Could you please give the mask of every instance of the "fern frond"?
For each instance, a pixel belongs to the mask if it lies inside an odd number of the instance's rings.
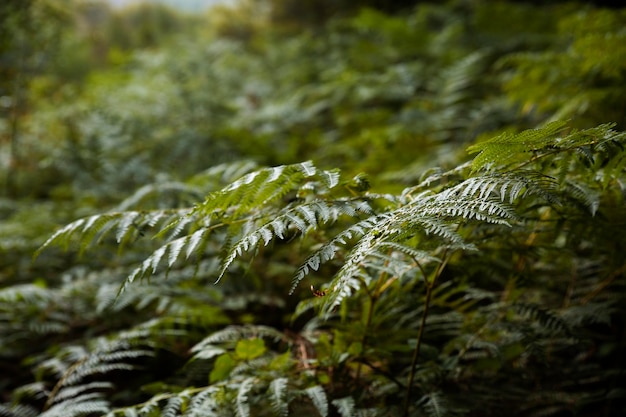
[[[331,402],[337,409],[341,417],[354,417],[357,411],[354,399],[351,397],[343,397],[345,398],[336,399]]]
[[[374,215],[349,227],[337,235],[332,239],[326,243],[318,250],[308,257],[306,261],[299,267],[292,281],[292,285],[290,291],[290,295],[294,292],[299,283],[312,271],[316,271],[320,265],[334,258],[335,254],[339,249],[339,245],[345,245],[351,240],[365,235],[381,221],[389,217],[386,215]]]
[[[514,309],[518,314],[526,316],[540,323],[544,328],[561,332],[567,335],[571,335],[571,331],[567,323],[560,317],[553,312],[549,310],[532,303],[517,303],[513,305]]]
[[[123,200],[117,207],[117,211],[127,211],[133,208],[137,209],[151,199],[157,200],[163,195],[174,195],[176,200],[182,202],[192,202],[201,199],[204,195],[203,190],[196,186],[176,181],[169,181],[165,182],[159,182],[152,184],[145,185],[137,190],[130,196]]]
[[[246,175],[220,191],[209,194],[205,201],[197,206],[194,211],[211,216],[217,213],[224,213],[227,209],[229,217],[234,218],[252,208],[262,207],[292,191],[306,179],[315,175],[317,171],[314,165],[310,161],[291,165],[284,165],[259,170]]]
[[[211,411],[218,406],[218,402],[216,401],[216,397],[221,388],[214,386],[210,386],[203,389],[195,395],[192,398],[184,414],[184,417],[201,417],[207,415],[207,410]]]
[[[426,412],[429,417],[444,417],[448,415],[447,405],[445,401],[442,397],[440,393],[436,392],[425,395],[420,401],[423,405]]]
[[[288,416],[289,412],[289,403],[287,397],[287,391],[288,379],[285,377],[275,378],[270,384],[269,387],[269,391],[271,395],[271,402],[272,408],[276,415],[280,417],[284,417]]]
[[[249,393],[254,385],[255,378],[249,377],[244,380],[240,385],[237,393],[236,402],[236,413],[237,417],[250,417],[250,408]]]
[[[567,196],[578,202],[588,210],[592,216],[595,216],[600,205],[600,193],[585,186],[585,185],[577,183],[571,181],[567,181],[565,187],[565,192]]]
[[[208,350],[210,351],[216,348],[214,345],[219,344],[233,344],[242,339],[259,338],[264,338],[276,341],[288,341],[285,334],[269,326],[253,325],[245,326],[233,325],[227,327],[208,336],[192,347],[191,352],[197,354]]]
[[[507,166],[516,161],[524,161],[530,159],[527,154],[539,151],[544,149],[555,142],[554,136],[564,131],[568,123],[560,121],[556,121],[547,124],[546,126],[539,128],[526,130],[517,134],[504,133],[487,141],[475,144],[467,148],[470,154],[478,153],[472,163],[472,169],[476,171],[484,169],[488,170],[492,170],[498,167],[502,167]]]
[[[159,210],[147,212],[141,211],[113,212],[95,215],[72,222],[56,232],[35,252],[34,258],[38,257],[43,250],[52,245],[61,245],[66,251],[73,237],[78,236],[79,247],[82,254],[94,240],[104,238],[110,231],[114,230],[115,238],[118,243],[126,242],[139,235],[147,228],[152,228],[162,221],[166,223],[172,219],[186,216],[192,210],[186,209],[178,210]]]
[[[6,403],[4,404],[0,404],[0,417],[36,417],[40,416],[40,412],[35,407],[19,404],[15,404],[11,405]]]
[[[62,403],[71,399],[76,398],[84,394],[89,391],[102,391],[107,390],[112,388],[114,385],[109,382],[99,382],[97,381],[81,385],[65,387],[59,390],[55,396],[52,404]],[[102,394],[97,393],[98,396]]]
[[[78,398],[74,401],[61,403],[54,406],[42,413],[39,417],[84,417],[92,415],[101,415],[107,413],[110,409],[109,402],[105,400],[92,398],[88,397],[89,398]]]
[[[238,161],[220,164],[211,167],[191,178],[189,182],[194,184],[199,183],[203,184],[208,181],[220,184],[228,184],[244,176],[257,168],[256,162],[248,160],[241,160]]]
[[[167,404],[165,406],[162,410],[160,415],[163,417],[176,417],[180,415],[180,411],[185,407],[189,399],[189,397],[180,394],[172,397],[167,400]]]
[[[305,393],[311,400],[313,404],[319,413],[321,417],[327,417],[329,412],[328,405],[328,401],[326,393],[322,387],[318,385],[305,389]]]
[[[190,234],[171,241],[157,249],[150,255],[128,276],[119,290],[119,294],[125,291],[128,286],[137,280],[141,280],[146,276],[150,276],[156,274],[160,264],[165,262],[168,272],[174,264],[184,252],[185,259],[189,259],[193,253],[197,255],[203,252],[209,242],[210,227],[202,227]]]
[[[357,200],[338,200],[330,202],[315,199],[315,201],[292,207],[287,207],[274,215],[272,220],[258,227],[248,226],[249,231],[243,233],[243,237],[228,249],[220,270],[218,281],[222,278],[228,268],[234,260],[245,252],[254,250],[262,242],[265,247],[276,237],[283,239],[286,231],[294,228],[304,235],[308,230],[319,229],[320,225],[336,222],[339,217],[343,215],[354,217],[358,212],[371,213],[371,209],[366,202]]]
[[[467,90],[480,79],[484,73],[486,52],[478,51],[470,54],[458,60],[444,70],[441,74],[439,82],[442,85],[437,89],[438,93],[437,102],[444,108],[449,108],[467,97],[471,93]]]
[[[564,178],[567,169],[572,169],[565,162],[571,153],[579,154],[585,165],[596,170],[601,170],[602,166],[609,166],[609,177],[613,177],[616,173],[608,162],[612,161],[618,172],[622,172],[624,165],[624,152],[620,145],[626,136],[624,132],[619,133],[612,130],[613,124],[606,124],[584,130],[574,130],[566,135],[559,135],[566,130],[566,122],[552,122],[541,128],[528,130],[515,134],[506,133],[487,141],[473,145],[468,148],[468,153],[479,153],[472,162],[472,168],[474,172],[481,170],[491,171],[497,168],[506,168],[517,162],[519,167],[548,156],[553,156],[554,162],[562,170],[560,176]]]

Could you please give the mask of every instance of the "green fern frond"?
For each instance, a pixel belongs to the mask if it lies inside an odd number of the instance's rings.
[[[189,404],[184,414],[184,417],[201,417],[206,415],[218,407],[218,403],[216,399],[217,395],[221,388],[214,386],[210,386],[203,389],[194,395]]]
[[[189,183],[196,184],[201,184],[205,187],[206,182],[221,184],[228,184],[242,177],[258,168],[257,163],[250,160],[241,160],[237,161],[215,165],[197,174],[188,181]]]
[[[371,209],[368,204],[362,201],[339,200],[331,202],[319,200],[314,201],[293,207],[287,207],[274,215],[272,220],[258,227],[248,227],[249,231],[236,243],[228,249],[221,268],[218,280],[222,278],[228,268],[237,257],[241,256],[244,252],[254,250],[262,241],[264,246],[268,245],[274,237],[284,239],[286,231],[292,229],[297,229],[299,233],[305,234],[309,230],[318,229],[321,225],[336,222],[340,215],[357,216],[357,210],[366,213],[371,213]]]
[[[454,224],[448,221],[473,220],[508,225],[508,220],[518,218],[511,208],[490,196],[495,188],[491,182],[485,181],[476,186],[470,182],[470,192],[464,183],[435,195],[421,195],[414,198],[410,203],[373,220],[379,220],[372,225],[371,221],[366,224],[369,229],[350,252],[341,268],[330,285],[326,298],[325,309],[327,313],[342,303],[344,299],[360,289],[370,279],[362,271],[367,258],[379,252],[384,246],[380,246],[378,242],[401,242],[411,238],[420,232],[441,237],[450,246],[465,250],[474,250],[475,246],[466,242],[458,233]],[[295,285],[319,262],[333,256],[336,250],[336,245],[332,244],[323,248],[324,252],[314,254],[298,272],[294,280]],[[482,198],[468,198],[474,194],[482,195]],[[513,191],[517,196],[520,191]],[[375,256],[382,258],[381,254]]]
[[[215,345],[222,344],[232,347],[237,341],[246,339],[257,338],[264,338],[276,341],[289,341],[285,334],[269,326],[253,325],[245,326],[233,325],[227,327],[208,336],[191,348],[191,352],[197,354],[207,350],[212,351],[217,348]]]
[[[253,208],[263,207],[270,202],[282,197],[299,186],[306,179],[312,177],[318,172],[314,165],[310,161],[301,163],[262,169],[248,174],[221,190],[210,194],[203,203],[196,207],[195,211],[207,216],[213,216],[217,213],[226,214],[233,219]]]
[[[289,413],[289,403],[287,397],[287,391],[288,379],[285,377],[280,377],[273,380],[270,384],[268,389],[271,395],[271,405],[274,412],[277,416],[282,417],[287,417]]]
[[[113,388],[113,384],[109,382],[101,382],[97,381],[95,382],[87,383],[83,385],[71,386],[60,389],[55,396],[52,404],[62,403],[73,399],[77,398],[82,395],[83,397],[81,397],[84,401],[84,395],[91,391],[105,391]],[[102,394],[96,392],[91,392],[96,398]]]
[[[114,212],[95,215],[72,222],[56,232],[35,252],[34,258],[38,257],[43,250],[52,245],[62,245],[66,251],[73,237],[77,236],[81,254],[95,239],[102,240],[106,234],[113,230],[118,244],[128,241],[142,234],[144,229],[155,227],[159,222],[168,223],[174,218],[185,217],[192,210],[186,209],[180,210],[160,210],[148,212],[140,211]]]
[[[202,227],[190,234],[171,241],[157,249],[142,262],[125,280],[119,291],[121,294],[131,284],[137,280],[140,280],[147,276],[155,275],[157,272],[161,263],[165,262],[167,271],[169,271],[181,255],[185,255],[185,259],[189,259],[192,255],[200,255],[205,249],[209,242],[209,236],[212,229],[209,227]]]
[[[468,148],[469,154],[478,153],[472,162],[472,168],[474,172],[481,170],[491,171],[497,168],[502,172],[502,168],[510,167],[514,162],[520,167],[549,156],[553,156],[553,162],[556,166],[561,168],[561,179],[565,176],[566,171],[573,168],[565,163],[572,153],[579,154],[586,166],[598,170],[608,165],[609,176],[613,177],[618,172],[623,172],[624,162],[624,151],[620,144],[626,136],[624,132],[616,132],[612,128],[615,124],[606,124],[584,130],[573,130],[565,135],[561,135],[567,129],[566,122],[550,122],[542,128],[526,130],[517,134],[505,133],[490,140],[473,145]],[[609,163],[611,160],[618,171],[614,171]]]
[[[5,417],[36,417],[40,416],[39,410],[34,407],[26,405],[18,404],[11,404],[5,403],[0,405],[0,416]]]
[[[531,303],[517,303],[513,305],[514,309],[518,314],[529,317],[533,320],[535,320],[545,328],[554,331],[558,331],[568,335],[572,334],[571,330],[566,322],[560,317],[553,312],[547,309]]]
[[[234,162],[221,164],[212,167],[195,175],[187,181],[183,182],[173,181],[163,181],[146,185],[138,189],[118,205],[116,211],[125,211],[145,205],[155,208],[160,208],[158,204],[162,204],[163,200],[167,201],[170,200],[174,201],[178,204],[190,204],[202,199],[208,192],[216,190],[225,184],[229,184],[258,167],[253,161],[242,160]]]
[[[236,400],[236,417],[250,417],[250,407],[249,394],[253,387],[255,380],[252,376],[244,380],[240,385],[237,393]]]
[[[308,396],[315,407],[319,413],[321,417],[327,417],[329,412],[328,401],[326,393],[322,387],[318,385],[305,389],[304,393]]]
[[[334,258],[336,253],[339,249],[339,245],[345,245],[351,240],[363,236],[379,222],[389,216],[383,215],[374,215],[349,227],[324,244],[321,248],[308,257],[306,261],[299,267],[292,281],[292,285],[289,293],[292,294],[303,279],[312,271],[316,271],[320,265]]]
[[[123,200],[117,207],[117,211],[127,211],[134,208],[136,209],[151,203],[151,200],[159,201],[165,195],[180,203],[189,203],[200,200],[205,194],[201,188],[181,182],[171,181],[159,182],[152,184],[145,185],[137,190],[130,196]]]
[[[336,407],[341,417],[354,417],[357,413],[355,401],[352,397],[345,397],[338,399],[332,400],[332,404]]]
[[[109,402],[103,399],[97,399],[88,397],[86,398],[78,398],[71,402],[62,403],[54,406],[42,413],[39,417],[87,417],[93,415],[101,415],[107,413],[110,409]]]
[[[187,396],[181,395],[179,394],[168,399],[166,404],[164,408],[162,409],[161,414],[162,417],[177,417],[180,413],[182,409],[186,406],[189,399]]]
[[[444,417],[449,415],[447,406],[446,401],[442,398],[441,393],[435,392],[426,395],[421,398],[419,402],[423,404],[423,407],[426,412],[428,417]]]
[[[550,202],[558,202],[558,197],[556,192],[557,188],[557,183],[553,178],[534,171],[524,170],[517,170],[508,172],[500,172],[497,174],[488,174],[469,178],[464,181],[437,194],[437,200],[453,200],[456,198],[465,199],[467,198],[482,201],[492,198],[503,202],[508,201],[511,205],[517,200],[527,195],[537,195]]]
[[[585,185],[571,181],[567,181],[565,185],[565,192],[567,196],[578,202],[587,209],[592,216],[595,216],[600,205],[600,193],[585,186]]]
[[[495,199],[480,199],[464,197],[459,197],[452,199],[445,199],[438,195],[437,198],[433,198],[430,202],[426,202],[420,205],[421,209],[422,215],[429,216],[448,217],[454,219],[458,218],[466,220],[475,220],[481,222],[500,224],[510,226],[509,220],[518,218],[515,213],[512,207],[506,205],[500,201]],[[440,234],[451,240],[456,240],[453,236],[442,233]],[[436,230],[436,223],[432,228]]]
[[[483,75],[485,70],[485,59],[487,54],[483,51],[477,51],[466,56],[458,60],[444,70],[437,81],[440,85],[437,89],[438,93],[437,100],[438,104],[443,108],[449,108],[465,99],[472,93],[467,90],[472,86],[477,83]]]
[[[525,161],[531,158],[527,156],[531,153],[544,150],[549,146],[555,143],[554,135],[564,131],[568,123],[560,121],[556,121],[547,124],[546,126],[539,128],[526,130],[518,134],[505,133],[484,142],[478,143],[469,147],[467,151],[471,154],[478,153],[472,163],[472,169],[476,171],[484,169],[488,170],[492,170],[498,167],[502,167],[507,166],[514,162]]]
[[[433,195],[426,193],[413,197],[409,203],[394,210],[360,223],[355,231],[365,233],[348,255],[343,265],[329,286],[324,309],[327,313],[331,311],[369,281],[368,275],[362,271],[364,267],[371,267],[375,265],[365,260],[373,255],[379,259],[389,259],[380,253],[382,249],[389,246],[387,242],[401,243],[420,233],[438,236],[450,247],[466,250],[475,250],[474,245],[466,242],[457,231],[458,222],[468,220],[507,225],[518,217],[511,206],[503,202],[505,198],[512,201],[529,192],[545,195],[551,195],[546,186],[531,184],[528,178],[521,179],[519,171],[498,179],[494,176],[472,178]],[[341,234],[339,238],[332,240],[311,256],[299,270],[293,282],[295,287],[310,270],[314,270],[323,262],[334,257],[340,243],[346,242]],[[353,230],[349,229],[345,238],[351,238]],[[542,181],[550,183],[548,179],[540,177]]]

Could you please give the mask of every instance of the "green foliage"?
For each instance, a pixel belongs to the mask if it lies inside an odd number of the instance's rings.
[[[1,415],[14,416],[502,416],[617,416],[626,413],[623,387],[625,238],[626,135],[623,131],[623,12],[564,4],[532,7],[523,3],[460,1],[443,4],[423,4],[394,17],[370,8],[321,24],[327,9],[304,31],[296,31],[288,14],[250,14],[250,31],[238,32],[234,25],[213,28],[223,37],[210,37],[192,19],[156,6],[138,37],[126,31],[141,14],[138,9],[114,11],[90,1],[74,18],[105,17],[92,25],[94,38],[84,38],[70,20],[60,34],[59,54],[88,66],[83,75],[52,66],[20,84],[29,105],[0,124],[32,158],[5,170],[16,179],[0,203],[0,367]],[[265,19],[284,19],[274,31]],[[103,30],[108,23],[119,28],[119,33]],[[351,14],[353,4],[336,4]]]
[[[170,269],[180,253],[203,248],[195,257],[196,262],[206,256],[220,257],[220,253],[207,249],[214,240],[224,247],[220,277],[250,250],[295,237],[322,242],[296,273],[293,287],[331,262],[333,274],[314,305],[335,330],[333,339],[322,337],[314,327],[295,338],[268,326],[230,327],[209,336],[191,349],[194,355],[186,370],[212,362],[208,386],[155,397],[147,403],[165,413],[172,409],[185,409],[196,394],[203,394],[197,413],[228,407],[235,415],[250,416],[252,403],[283,415],[304,392],[320,415],[328,415],[330,403],[341,416],[368,413],[357,408],[356,391],[333,388],[328,378],[353,378],[358,385],[393,384],[384,396],[402,398],[406,385],[380,367],[396,370],[396,375],[410,375],[425,390],[419,400],[408,400],[407,410],[423,410],[429,415],[462,414],[485,402],[495,411],[499,403],[485,395],[501,372],[513,372],[523,379],[539,371],[547,381],[556,376],[528,366],[529,361],[548,361],[548,349],[570,357],[579,348],[594,342],[585,333],[585,320],[570,321],[571,308],[578,308],[576,315],[594,314],[595,307],[584,314],[589,301],[569,299],[567,306],[552,310],[549,294],[538,293],[529,281],[542,283],[544,273],[554,274],[588,237],[580,225],[593,195],[598,202],[586,217],[590,226],[618,207],[608,204],[605,209],[599,201],[611,201],[616,179],[624,176],[624,136],[607,125],[577,132],[563,123],[503,136],[471,146],[470,151],[479,153],[472,162],[392,196],[366,192],[354,198],[335,172],[321,171],[310,162],[257,170],[208,195],[204,202],[185,210],[154,233],[163,238],[168,230],[177,229],[127,280],[124,288],[138,276],[162,280],[157,268],[161,259],[167,256]],[[80,247],[86,247],[111,219],[103,215],[60,230],[44,246],[66,241],[80,228]],[[472,391],[481,400],[460,402],[453,392],[441,392],[443,381],[449,384],[472,383]],[[297,377],[296,366],[307,368],[312,365],[298,353],[297,342],[318,347],[310,377]],[[504,280],[506,286],[503,295],[471,282],[489,269],[490,280]],[[425,362],[417,367],[407,362],[412,332],[418,333],[415,350]],[[424,287],[427,293],[417,309],[402,304]],[[374,391],[358,400],[382,410],[382,398]],[[509,401],[520,401],[531,386],[524,383],[508,394]],[[593,163],[597,161],[621,168],[604,173],[613,179],[606,182]],[[486,268],[491,258],[509,252],[514,258]],[[595,393],[585,391],[584,384],[571,393],[590,402]],[[620,273],[607,258],[603,276]],[[600,305],[613,305],[623,298],[619,292]],[[179,227],[183,222],[201,223],[200,229]],[[325,365],[342,373],[341,377],[324,370]],[[283,197],[293,191],[295,200],[286,202]],[[553,257],[550,264],[542,265],[544,255]],[[605,154],[605,143],[618,144]],[[124,222],[116,222],[117,231],[126,229]],[[203,400],[212,386],[212,401]],[[119,214],[136,218],[137,211]],[[557,383],[552,389],[570,391]],[[535,406],[547,407],[541,398]],[[597,251],[599,242],[589,243]],[[595,259],[590,253],[581,259]],[[307,384],[316,381],[329,386]]]
[[[512,65],[516,70],[506,84],[507,91],[515,99],[523,102],[527,111],[536,110],[551,112],[553,120],[575,117],[582,125],[590,120],[609,120],[617,122],[622,129],[625,122],[623,112],[617,109],[623,107],[625,94],[623,87],[624,71],[624,49],[626,14],[624,10],[615,11],[586,8],[570,14],[559,21],[556,43],[556,47],[541,51],[531,51],[513,55],[502,60],[504,65]]]

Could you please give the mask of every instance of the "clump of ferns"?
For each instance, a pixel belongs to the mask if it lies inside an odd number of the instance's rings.
[[[565,123],[553,122],[544,127],[515,134],[505,134],[470,147],[470,151],[478,154],[471,162],[448,173],[440,173],[398,195],[371,194],[355,180],[354,184],[341,182],[338,172],[318,170],[311,162],[264,169],[248,174],[221,190],[210,194],[203,203],[179,213],[120,212],[79,220],[58,232],[43,245],[68,241],[75,234],[80,237],[81,245],[86,245],[99,233],[115,232],[118,241],[123,241],[136,221],[151,227],[161,224],[158,236],[169,236],[169,241],[154,252],[127,278],[123,289],[137,279],[155,275],[163,262],[169,270],[179,259],[202,253],[216,241],[224,248],[217,280],[245,253],[256,251],[274,241],[285,241],[297,236],[306,236],[329,225],[340,225],[338,219],[351,220],[350,224],[319,245],[296,272],[291,292],[295,291],[299,283],[326,263],[341,256],[341,262],[333,278],[318,291],[321,316],[328,319],[342,312],[351,296],[365,296],[365,330],[369,327],[376,303],[397,279],[412,271],[410,280],[422,282],[423,300],[412,359],[407,372],[404,414],[416,406],[411,395],[431,307],[447,265],[461,265],[459,254],[469,254],[489,247],[483,237],[494,236],[504,227],[516,226],[510,248],[521,252],[514,267],[521,271],[534,260],[524,256],[524,246],[530,248],[537,242],[558,242],[559,235],[552,232],[551,222],[569,218],[578,205],[593,215],[598,211],[600,190],[597,185],[613,187],[621,181],[626,160],[621,144],[625,135],[614,132],[609,125],[581,131],[569,131]],[[589,169],[597,169],[596,183],[583,183],[588,177],[577,175],[581,162]],[[296,197],[285,202],[283,198],[291,193]]]

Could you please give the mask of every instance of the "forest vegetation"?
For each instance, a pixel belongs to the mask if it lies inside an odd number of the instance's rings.
[[[585,2],[454,0],[442,2],[247,0],[191,15],[157,4],[139,4],[116,10],[99,1],[24,0],[0,2],[0,417],[319,416],[618,417],[626,414],[626,11]]]

